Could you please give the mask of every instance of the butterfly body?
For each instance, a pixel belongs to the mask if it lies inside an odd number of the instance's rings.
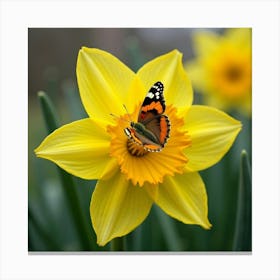
[[[132,140],[135,143],[143,147],[145,151],[153,152],[157,152],[162,150],[166,143],[169,137],[170,131],[170,122],[168,117],[163,114],[165,110],[165,103],[163,93],[163,84],[160,82],[156,82],[151,88],[147,94],[141,107],[138,117],[138,122],[131,122],[130,127],[123,129],[128,138]]]

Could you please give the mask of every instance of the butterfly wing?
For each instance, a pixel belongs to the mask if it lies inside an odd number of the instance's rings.
[[[160,82],[156,82],[150,89],[145,98],[140,110],[138,117],[138,122],[140,122],[144,124],[149,120],[155,117],[156,116],[161,115],[165,110],[165,102],[163,94],[164,87],[162,83]]]
[[[155,117],[148,122],[147,122],[145,126],[147,130],[148,130],[154,134],[158,140],[161,146],[164,147],[164,146],[167,141],[169,137],[170,131],[170,123],[169,118],[165,115],[161,115],[157,117]]]
[[[141,146],[143,146],[144,149],[151,152],[156,152],[161,150],[162,148],[163,147],[159,144],[151,140],[147,137],[140,133],[136,130],[132,128],[126,128],[125,131],[126,135],[135,143]]]
[[[165,108],[165,102],[163,94],[164,87],[161,82],[156,82],[150,89],[146,96],[139,112],[138,119],[138,123],[131,123],[131,128],[126,128],[125,132],[128,137],[136,143],[143,146],[147,151],[154,152],[159,151],[163,148],[169,137],[170,131],[170,122],[167,116],[163,115]]]

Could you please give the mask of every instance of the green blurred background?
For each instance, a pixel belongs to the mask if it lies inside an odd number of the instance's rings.
[[[199,29],[176,28],[172,29],[152,28],[95,28],[91,29],[83,28],[29,28],[28,33],[28,147],[29,163],[28,174],[29,181],[28,188],[28,245],[29,251],[106,251],[110,249],[110,245],[103,247],[96,246],[96,238],[90,222],[89,207],[91,196],[96,182],[73,178],[75,190],[82,209],[83,218],[86,222],[88,236],[82,236],[73,220],[61,182],[57,166],[49,161],[37,158],[33,151],[48,134],[37,95],[38,91],[42,90],[46,92],[54,105],[59,121],[59,126],[87,116],[82,106],[77,88],[76,73],[76,62],[79,49],[83,46],[98,48],[108,51],[117,57],[136,72],[144,64],[157,56],[176,49],[182,52],[184,62],[194,57],[191,35]],[[243,123],[243,128],[232,148],[218,164],[200,173],[205,183],[208,195],[209,219],[213,226],[211,230],[205,230],[198,226],[184,224],[172,219],[155,206],[144,223],[125,238],[126,251],[232,251],[236,218],[238,189],[240,174],[240,155],[242,150],[246,149],[251,163],[251,119],[242,115],[238,111],[228,113]],[[195,92],[194,104],[199,104],[203,102],[199,94]],[[226,29],[211,29],[212,31],[222,34]],[[84,240],[90,240],[89,246]]]

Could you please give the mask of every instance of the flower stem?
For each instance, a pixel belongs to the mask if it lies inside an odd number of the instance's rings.
[[[240,174],[239,189],[237,207],[237,211],[235,231],[234,237],[233,250],[236,251],[251,251],[252,245],[252,240],[251,236],[252,232],[251,224],[252,220],[251,215],[252,211],[251,206],[251,169],[248,161],[248,157],[246,152],[244,149],[241,154]]]
[[[124,247],[125,243],[124,245],[125,242],[124,237],[119,237],[117,238],[116,238],[112,240],[110,246],[111,244],[111,251],[122,251],[126,250],[124,249],[125,245]]]

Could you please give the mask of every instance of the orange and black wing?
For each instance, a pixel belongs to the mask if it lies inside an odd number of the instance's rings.
[[[165,102],[163,94],[164,87],[162,83],[160,82],[156,82],[150,89],[145,98],[140,110],[138,117],[138,122],[145,124],[148,121],[156,116],[162,115],[165,110]]]
[[[166,143],[169,137],[170,133],[170,123],[169,118],[165,115],[161,115],[156,117],[155,117],[148,122],[147,122],[145,126],[147,130],[148,130],[154,134],[158,140],[159,143],[163,148]]]

